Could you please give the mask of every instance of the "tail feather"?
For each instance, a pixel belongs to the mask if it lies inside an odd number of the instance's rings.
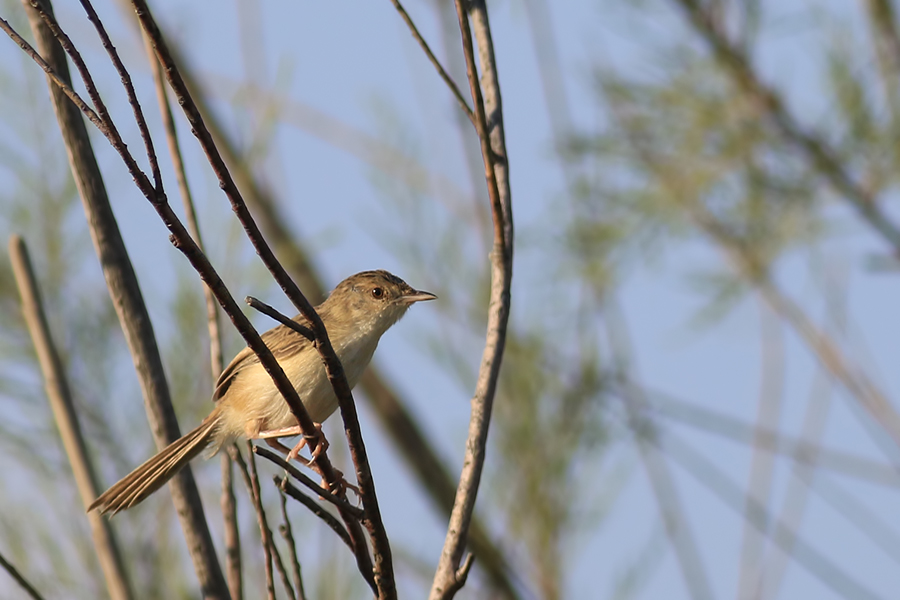
[[[110,513],[114,514],[127,509],[141,502],[167,482],[189,462],[207,448],[213,440],[218,425],[217,418],[207,418],[200,426],[180,438],[149,459],[107,490],[89,506],[88,512],[98,508],[101,514]]]

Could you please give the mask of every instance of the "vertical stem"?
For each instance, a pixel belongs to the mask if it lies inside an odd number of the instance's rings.
[[[260,496],[258,477],[256,476],[255,461],[249,470],[247,465],[243,460],[236,445],[232,445],[228,450],[233,454],[232,458],[239,468],[256,512],[261,538],[261,542],[264,552],[265,577],[268,600],[275,600],[275,592],[273,572],[273,559],[272,554],[274,549],[271,542],[271,533],[268,527]],[[247,444],[250,460],[253,461],[252,443],[248,439]]]
[[[504,348],[510,307],[513,249],[513,228],[511,198],[499,82],[486,6],[483,1],[466,2],[457,0],[456,5],[478,136],[480,141],[494,228],[493,248],[491,254],[491,289],[485,345],[475,390],[471,403],[472,409],[464,463],[443,549],[430,594],[430,600],[449,599],[464,585],[471,563],[471,557],[461,564],[486,454],[487,437]],[[478,44],[482,77],[480,82],[474,58],[472,37],[467,9],[472,11],[473,28]]]
[[[286,474],[282,480],[276,477],[274,481],[279,490],[280,505],[283,524],[280,529],[282,536],[287,544],[290,558],[293,578],[298,600],[305,600],[306,598],[302,577],[302,573],[296,549],[296,545],[287,511],[287,496],[283,488],[287,484],[288,479]]]
[[[9,252],[27,326],[35,348],[45,383],[45,388],[64,447],[74,474],[75,481],[84,506],[88,507],[99,492],[96,473],[90,460],[63,365],[51,335],[39,290],[25,242],[21,237],[15,235],[10,238]],[[87,514],[94,544],[110,597],[114,600],[128,600],[132,598],[131,587],[116,537],[109,522],[94,510]]]

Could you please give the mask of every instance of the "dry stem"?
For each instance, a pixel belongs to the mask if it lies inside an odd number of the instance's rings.
[[[82,432],[63,364],[51,335],[39,290],[25,242],[18,235],[10,237],[9,251],[26,323],[36,351],[45,383],[45,388],[64,447],[72,468],[75,481],[84,506],[89,506],[99,492],[96,473],[91,462]],[[110,597],[114,600],[124,600],[132,598],[131,587],[116,537],[110,522],[95,511],[87,514],[95,548]]]
[[[486,7],[483,1],[467,3],[457,0],[456,7],[474,110],[476,130],[480,141],[494,228],[493,249],[491,255],[491,288],[486,339],[474,395],[464,463],[444,545],[429,597],[433,600],[452,598],[465,582],[471,560],[461,564],[485,458],[490,419],[505,343],[510,304],[513,251],[513,228],[511,198],[499,83]],[[474,33],[478,41],[484,96],[476,67],[467,7],[472,11]]]

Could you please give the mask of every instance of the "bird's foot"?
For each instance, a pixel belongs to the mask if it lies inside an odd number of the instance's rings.
[[[335,468],[336,481],[331,487],[323,477],[321,481],[321,486],[326,489],[328,489],[338,497],[346,499],[346,494],[348,490],[353,492],[356,496],[358,500],[361,500],[361,494],[359,488],[355,485],[348,482],[344,476],[343,472]]]
[[[323,433],[321,423],[314,423],[316,434],[309,437],[303,433],[299,426],[294,426],[260,432],[257,437],[264,440],[268,445],[281,452],[286,454],[286,460],[290,462],[295,459],[307,466],[311,465],[330,446]],[[293,448],[289,448],[280,442],[277,438],[298,436],[302,434],[302,438]],[[310,440],[315,440],[315,446],[311,454],[311,458],[307,460],[299,457],[300,451],[306,446]]]
[[[287,461],[298,459],[307,466],[311,466],[321,454],[328,449],[329,444],[323,432],[321,423],[314,423],[317,433],[313,436],[306,436],[305,434],[298,444],[291,449],[287,456]],[[302,448],[310,444],[310,440],[314,440],[315,446],[312,451],[309,459],[299,459],[299,453]]]

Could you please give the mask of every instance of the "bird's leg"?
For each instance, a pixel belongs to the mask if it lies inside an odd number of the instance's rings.
[[[323,433],[321,423],[314,423],[317,433],[314,439],[316,443],[315,448],[311,451],[311,456],[307,464],[313,464],[319,456],[328,449],[329,444]],[[304,436],[300,443],[292,450],[292,454],[296,455],[303,446],[309,439],[313,439],[311,435],[308,439],[305,435]]]
[[[317,458],[328,449],[329,444],[322,431],[322,423],[314,423],[317,432],[315,436],[306,436],[298,426],[294,426],[259,432],[256,437],[265,441],[268,445],[285,454],[287,462],[297,459],[307,466],[322,474],[314,463]],[[340,470],[335,469],[336,479],[335,485],[331,488],[323,477],[321,481],[321,487],[331,490],[340,497],[346,497],[346,490],[352,490],[358,498],[362,498],[358,486],[349,483]],[[300,450],[312,439],[316,439],[316,445],[311,454],[310,460],[303,459],[298,457]],[[291,449],[280,442],[277,438],[303,435],[302,439]]]
[[[283,454],[287,454],[292,450],[280,442],[277,438],[263,438],[266,444],[277,451]]]
[[[304,434],[301,440],[289,453],[287,457],[288,462],[298,457],[300,451],[304,446],[308,445],[309,440],[315,440],[315,446],[311,452],[311,456],[309,460],[302,459],[307,466],[311,466],[322,453],[327,450],[329,444],[323,433],[321,423],[314,423],[317,432],[315,436],[307,436]]]
[[[314,423],[316,430],[315,436],[305,436],[299,426],[294,426],[258,432],[257,438],[265,440],[267,444],[287,454],[286,459],[289,462],[295,459],[299,460],[308,466],[315,461],[318,456],[327,449],[329,445],[322,431],[322,427],[321,423]],[[307,445],[309,439],[316,439],[316,444],[309,460],[299,458],[299,453],[303,447]],[[277,438],[286,437],[292,437],[299,435],[303,435],[302,439],[290,450],[285,446],[276,440]]]

